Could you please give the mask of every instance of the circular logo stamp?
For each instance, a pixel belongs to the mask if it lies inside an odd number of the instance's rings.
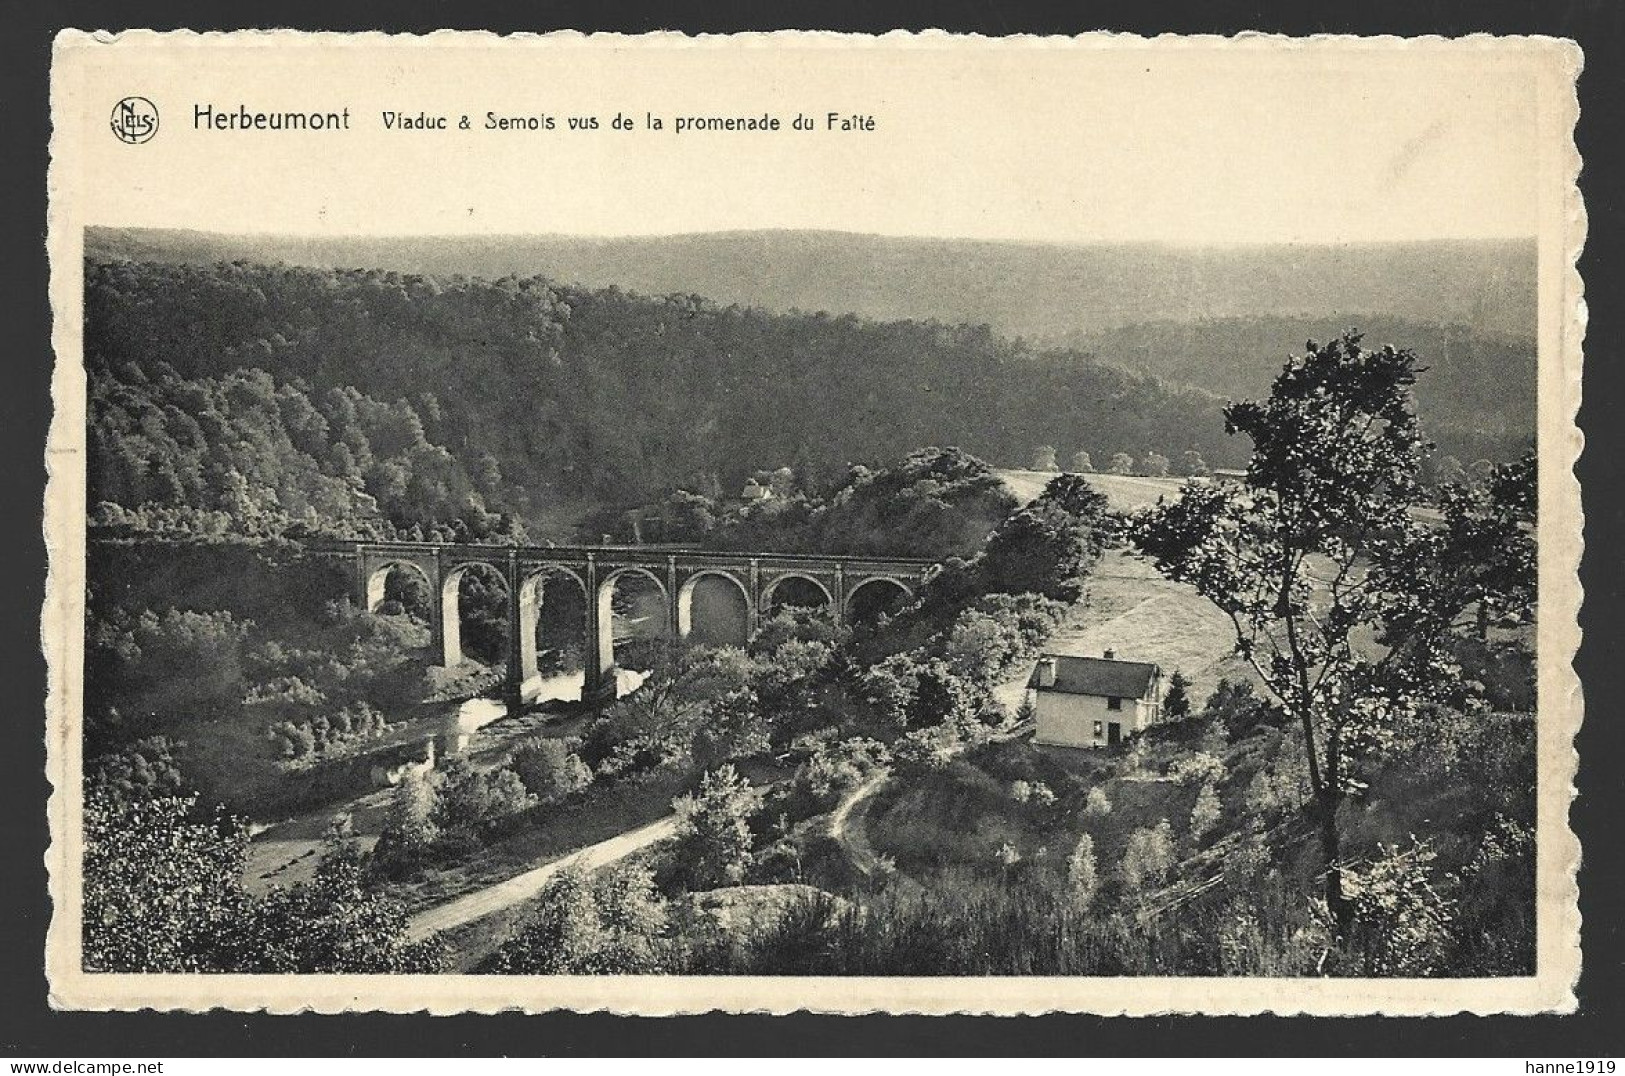
[[[157,133],[159,126],[159,115],[156,106],[147,98],[140,96],[129,96],[119,101],[113,108],[110,123],[113,134],[126,144],[140,144],[149,140]]]

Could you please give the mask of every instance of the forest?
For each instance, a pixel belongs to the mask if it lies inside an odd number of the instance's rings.
[[[201,267],[122,263],[87,264],[85,356],[92,382],[90,504],[229,512],[246,491],[261,509],[319,522],[374,514],[403,529],[459,517],[475,535],[507,531],[517,522],[543,534],[568,506],[639,505],[677,488],[733,490],[756,469],[790,466],[806,487],[823,491],[846,480],[850,466],[888,463],[925,444],[955,445],[994,463],[1025,460],[1035,443],[1066,444],[1096,455],[1198,452],[1215,467],[1240,463],[1211,395],[1110,369],[1074,352],[1040,352],[986,328],[718,307],[696,296],[643,297],[611,289],[587,292],[534,277],[493,281],[232,264]]]
[[[1506,462],[1532,446],[1535,431],[1536,347],[1533,333],[1500,333],[1484,328],[1486,319],[1448,323],[1390,316],[1361,316],[1357,326],[1370,342],[1402,344],[1420,357],[1426,373],[1414,388],[1425,431],[1441,455]],[[1177,383],[1200,387],[1234,400],[1256,397],[1266,391],[1289,350],[1310,339],[1329,339],[1351,327],[1347,317],[1275,314],[1145,322],[1096,332],[1068,334],[1064,342],[1110,363]]]

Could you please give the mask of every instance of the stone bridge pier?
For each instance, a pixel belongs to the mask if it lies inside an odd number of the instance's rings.
[[[616,698],[614,594],[618,583],[630,576],[642,577],[646,591],[660,595],[663,634],[676,640],[688,639],[697,628],[696,587],[707,579],[717,580],[717,589],[736,592],[736,608],[742,607],[745,637],[782,604],[825,606],[839,624],[878,607],[896,607],[911,600],[930,561],[780,553],[735,553],[642,547],[532,547],[402,542],[337,542],[323,552],[353,561],[356,597],[374,612],[383,603],[389,574],[400,569],[418,574],[430,590],[430,652],[438,663],[451,668],[464,660],[459,593],[463,575],[477,569],[500,580],[507,597],[507,651],[503,696],[512,709],[535,697],[540,684],[536,635],[549,587],[578,589],[584,611],[582,699],[597,704]]]

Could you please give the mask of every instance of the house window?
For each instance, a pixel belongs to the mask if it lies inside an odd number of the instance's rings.
[[[1097,740],[1104,738],[1104,723],[1100,721],[1093,721],[1093,738]]]
[[[1120,711],[1122,708],[1122,699],[1118,697],[1108,697],[1107,704],[1107,708],[1112,711]]]

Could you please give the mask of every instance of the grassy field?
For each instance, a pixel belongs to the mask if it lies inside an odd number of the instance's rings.
[[[1085,599],[1068,624],[1052,640],[1046,649],[1061,654],[1097,655],[1112,648],[1120,659],[1156,662],[1167,676],[1177,669],[1193,683],[1190,694],[1198,707],[1221,679],[1254,679],[1251,669],[1234,654],[1234,628],[1225,614],[1191,587],[1162,578],[1148,561],[1121,550],[1107,551],[1091,577]]]
[[[1049,653],[1096,656],[1111,648],[1119,659],[1155,662],[1167,677],[1177,668],[1192,684],[1189,693],[1195,706],[1200,706],[1222,678],[1257,681],[1251,669],[1234,654],[1234,633],[1230,621],[1219,609],[1188,586],[1163,579],[1149,562],[1122,550],[1108,550],[1090,577],[1086,596],[1045,648]],[[1022,703],[1025,674],[997,691],[1000,702],[1012,711]]]
[[[1152,505],[1164,498],[1173,499],[1184,479],[1176,478],[1156,478],[1097,473],[1091,473],[1085,476],[1090,484],[1107,497],[1110,508],[1116,511],[1127,512]],[[1015,497],[1023,503],[1035,499],[1055,473],[1013,469],[997,469],[996,473]]]

